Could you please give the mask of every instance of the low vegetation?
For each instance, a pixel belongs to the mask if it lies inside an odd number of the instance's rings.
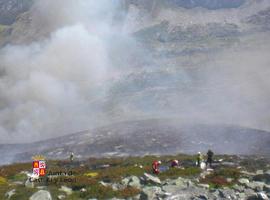
[[[46,186],[47,190],[51,193],[53,199],[57,199],[58,195],[66,193],[59,190],[63,185],[73,190],[72,194],[67,196],[67,200],[80,199],[87,199],[92,198],[105,199],[114,197],[121,198],[126,198],[135,196],[142,191],[133,187],[127,187],[114,190],[112,186],[113,183],[120,183],[125,177],[134,176],[141,177],[145,172],[152,174],[151,165],[154,160],[161,160],[163,165],[169,166],[171,160],[176,159],[180,161],[182,168],[170,168],[157,176],[162,180],[171,179],[175,179],[179,177],[189,178],[194,180],[198,178],[201,173],[201,169],[195,166],[196,156],[182,155],[174,156],[151,156],[139,157],[117,158],[93,158],[83,161],[77,161],[71,162],[67,161],[47,160],[47,172],[53,173],[63,172],[70,173],[56,176],[48,176],[44,177],[44,181],[36,182],[34,186]],[[0,199],[4,199],[4,194],[12,189],[16,189],[16,194],[10,199],[18,199],[22,200],[27,199],[38,189],[25,187],[24,184],[27,178],[25,172],[31,173],[32,163],[30,162],[0,167]],[[211,188],[229,187],[235,185],[241,174],[240,169],[233,167],[228,167],[220,165],[214,172],[200,179],[200,183],[209,184]],[[256,162],[252,162],[249,166],[248,159],[241,160],[246,168],[252,169],[257,166]],[[230,156],[217,156],[219,160],[221,158],[228,162],[233,160],[234,158]]]

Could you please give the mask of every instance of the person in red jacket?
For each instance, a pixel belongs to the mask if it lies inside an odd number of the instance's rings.
[[[161,161],[154,161],[152,164],[152,169],[154,174],[159,174],[160,170],[159,172],[159,166],[161,163]]]

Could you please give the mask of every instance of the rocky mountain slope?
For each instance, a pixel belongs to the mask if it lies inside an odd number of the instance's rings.
[[[270,139],[270,135],[268,132],[240,127],[225,125],[217,125],[183,124],[176,120],[146,120],[144,121],[135,121],[119,123],[89,131],[74,134],[62,137],[29,144],[11,145],[0,145],[0,153],[6,157],[1,159],[1,164],[19,161],[29,161],[33,155],[41,154],[49,158],[63,159],[68,158],[70,153],[74,152],[78,158],[83,159],[92,156],[98,157],[109,156],[126,156],[130,155],[137,156],[142,156],[148,154],[158,154],[195,153],[199,151],[206,151],[211,147],[216,153],[235,154],[239,155],[244,154],[249,154],[268,155],[270,149],[269,145]],[[249,138],[243,143],[244,138]]]
[[[18,16],[23,13],[29,11],[29,10],[32,5],[33,1],[31,0],[1,0],[0,3],[0,24],[5,25],[10,25],[15,22]]]

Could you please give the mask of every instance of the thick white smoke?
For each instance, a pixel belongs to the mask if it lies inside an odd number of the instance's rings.
[[[45,1],[41,0],[36,2],[32,10],[33,23],[39,23],[51,33],[47,39],[23,46],[8,46],[1,50],[0,61],[1,76],[0,83],[0,96],[1,100],[0,105],[1,109],[0,116],[0,138],[1,142],[24,142],[43,139],[65,133],[69,133],[90,128],[95,124],[98,117],[89,103],[103,95],[102,89],[97,88],[104,83],[110,74],[108,73],[112,67],[108,55],[108,50],[114,34],[122,34],[117,24],[112,23],[119,5],[119,1],[91,0],[87,1],[81,0],[51,0]]]
[[[269,99],[270,84],[269,79],[269,60],[270,42],[268,34],[254,34],[250,32],[240,38],[239,45],[220,47],[222,51],[192,54],[185,56],[176,56],[171,59],[164,56],[153,59],[145,49],[139,47],[134,39],[122,31],[130,33],[150,24],[158,24],[164,20],[168,20],[171,25],[177,25],[189,26],[194,24],[203,25],[213,22],[223,24],[233,22],[241,27],[243,17],[250,14],[257,13],[261,6],[250,7],[246,5],[238,9],[215,11],[210,11],[198,8],[189,10],[185,9],[161,9],[155,19],[144,13],[134,5],[130,6],[126,20],[126,24],[122,24],[123,11],[119,11],[121,2],[117,0],[39,0],[34,5],[31,12],[33,26],[41,29],[48,36],[29,45],[10,45],[0,51],[0,143],[29,142],[76,132],[116,121],[146,118],[177,118],[180,122],[185,121],[193,123],[224,123],[270,130]],[[152,43],[155,52],[171,49],[181,50],[181,44]],[[209,40],[210,48],[213,42]],[[147,16],[145,20],[142,15]],[[174,45],[179,45],[179,49]]]

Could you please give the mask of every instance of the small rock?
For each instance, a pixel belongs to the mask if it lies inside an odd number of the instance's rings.
[[[112,186],[108,183],[106,183],[102,181],[99,182],[102,186],[107,187]]]
[[[270,193],[270,185],[264,185],[263,191]]]
[[[15,194],[16,190],[14,189],[12,189],[12,190],[6,193],[5,196],[5,197],[9,199]]]
[[[198,184],[197,186],[204,189],[209,189],[210,186],[207,184]]]
[[[68,195],[71,195],[73,192],[71,188],[64,186],[60,186],[62,187],[58,190],[64,192]]]
[[[229,184],[230,183],[234,180],[231,178],[226,178],[226,180]]]
[[[241,185],[236,185],[238,184],[232,186],[232,187],[235,191],[242,192],[244,191],[245,187]]]
[[[66,198],[66,196],[64,195],[58,195],[57,198],[58,200],[62,200]]]
[[[121,184],[115,183],[114,182],[111,186],[114,191],[122,190],[126,188],[128,186],[125,186]]]
[[[143,178],[145,182],[159,185],[161,184],[161,182],[159,178],[146,173],[145,172]]]
[[[198,200],[208,200],[208,196],[203,194],[198,196],[197,195]]]
[[[247,187],[252,189],[253,190],[257,191],[258,192],[263,191],[263,189],[265,185],[263,182],[254,181],[252,182],[251,182],[247,184],[245,184]]]
[[[122,179],[121,184],[127,187],[130,180],[130,177],[125,177],[127,178]]]
[[[237,199],[237,198],[233,190],[229,189],[224,189],[226,190],[219,190],[219,193],[220,197],[227,199]]]
[[[47,191],[43,190],[41,190],[37,192],[32,195],[29,200],[52,200],[51,194]]]
[[[40,186],[36,187],[37,189],[42,190],[46,189],[46,186]]]
[[[248,184],[249,182],[249,180],[245,178],[242,178],[238,180],[239,183],[244,184]]]
[[[27,179],[24,185],[25,185],[26,188],[34,188],[34,182],[30,181],[30,179]]]
[[[88,191],[84,188],[83,188],[79,191],[81,192],[85,192]]]
[[[240,193],[237,195],[239,198],[240,199],[246,199],[246,194],[244,193]]]
[[[263,170],[257,170],[256,173],[256,175],[262,175],[263,174]]]

